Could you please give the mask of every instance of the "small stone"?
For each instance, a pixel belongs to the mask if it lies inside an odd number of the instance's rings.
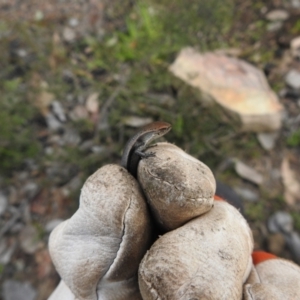
[[[68,23],[70,23],[68,24],[72,27],[77,27],[79,24],[79,22],[77,18],[71,18]]]
[[[25,184],[22,189],[22,192],[25,193],[28,198],[31,199],[38,193],[39,189],[39,187],[37,183],[33,182],[29,182]]]
[[[291,7],[296,8],[300,8],[300,1],[298,0],[290,0],[291,4]]]
[[[20,300],[24,299],[28,300],[32,300],[36,299],[37,293],[30,283],[26,282],[22,282],[14,280],[5,280],[2,287],[3,291],[3,300]]]
[[[34,226],[30,225],[26,225],[22,230],[19,236],[20,240],[21,247],[24,252],[28,254],[32,254],[34,253],[40,248],[41,244],[41,243],[38,237],[38,233],[37,229]]]
[[[239,176],[256,184],[259,185],[263,183],[263,176],[255,170],[249,166],[240,161],[236,160],[235,165],[235,170]]]
[[[273,32],[277,31],[281,29],[283,25],[283,22],[281,21],[276,21],[272,22],[268,24],[267,25],[267,29],[269,32]]]
[[[134,116],[130,116],[123,119],[123,123],[128,126],[136,128],[147,125],[148,124],[154,121],[153,120],[152,118],[145,118]]]
[[[50,156],[54,154],[54,150],[53,147],[47,146],[49,147],[45,147],[44,150],[45,154]]]
[[[74,30],[69,27],[65,27],[63,30],[63,37],[65,41],[71,43],[75,40],[76,36],[76,34]]]
[[[18,49],[16,52],[19,57],[23,58],[27,56],[28,54],[26,50],[24,49]]]
[[[47,125],[50,130],[55,131],[60,130],[58,129],[62,128],[62,123],[57,120],[57,119],[52,113],[48,113],[45,118]]]
[[[269,21],[284,21],[288,19],[289,17],[289,13],[287,11],[279,9],[278,9],[270,11],[266,15],[266,19]]]
[[[45,228],[46,232],[50,233],[54,228],[64,221],[63,219],[54,219],[50,221],[45,225]]]
[[[278,132],[271,132],[273,133],[268,132],[266,133],[258,133],[257,136],[258,140],[260,144],[263,148],[263,149],[268,150],[268,151],[273,149],[275,145],[275,143],[278,137]]]
[[[85,141],[80,145],[79,150],[82,151],[86,151],[91,149],[94,144],[94,141],[92,140],[87,140]]]
[[[41,11],[39,10],[35,12],[34,20],[35,19],[37,21],[41,21],[44,17],[44,13]]]
[[[300,89],[300,72],[294,69],[291,69],[287,74],[285,78],[285,81],[287,85],[294,89]]]
[[[257,202],[259,199],[259,194],[249,189],[242,187],[237,187],[233,189],[235,190],[235,192],[244,200],[251,202]]]
[[[298,156],[293,153],[287,153],[283,159],[281,166],[281,176],[284,187],[284,198],[285,202],[291,206],[294,206],[299,205],[300,201],[300,161]]]
[[[93,113],[98,113],[99,107],[98,96],[99,98],[99,93],[93,93],[89,95],[86,101],[86,103],[85,105],[88,112]]]
[[[285,238],[283,234],[279,233],[276,233],[269,235],[267,240],[268,246],[268,250],[272,253],[279,256],[282,255],[285,245]]]
[[[52,108],[53,112],[58,119],[62,122],[66,122],[67,119],[66,118],[64,110],[60,102],[58,101],[53,101],[52,104]]]
[[[291,50],[293,57],[298,58],[300,58],[300,36],[297,37],[293,39],[292,39],[290,44]]]
[[[6,196],[2,193],[0,191],[0,216],[5,213],[8,204],[8,200]]]
[[[66,129],[62,138],[61,141],[60,145],[71,145],[76,146],[81,142],[81,138],[77,131],[75,129],[67,128]]]
[[[93,153],[99,154],[104,152],[105,150],[106,152],[106,147],[102,146],[94,145],[91,149]]]
[[[280,232],[286,234],[284,233],[288,233],[292,232],[293,228],[293,219],[291,215],[289,213],[281,211],[278,211],[269,218],[268,223],[268,228],[270,232],[275,233]]]

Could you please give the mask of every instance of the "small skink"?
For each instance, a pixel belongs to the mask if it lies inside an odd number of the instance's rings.
[[[137,169],[138,164],[141,157],[145,158],[146,157],[153,156],[153,153],[145,154],[143,151],[152,141],[164,135],[171,130],[171,124],[162,121],[158,121],[149,124],[143,127],[128,141],[126,145],[122,156],[121,165],[129,171],[132,175],[136,177]]]

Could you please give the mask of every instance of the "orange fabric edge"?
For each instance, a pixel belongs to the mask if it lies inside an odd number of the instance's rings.
[[[224,199],[217,195],[214,195],[214,200],[221,201],[226,201]]]
[[[254,251],[252,254],[252,256],[253,264],[256,265],[260,263],[270,259],[274,259],[278,258],[278,257],[270,253],[262,251]]]

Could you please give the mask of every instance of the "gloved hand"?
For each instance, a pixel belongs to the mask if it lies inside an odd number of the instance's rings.
[[[79,209],[72,217],[55,228],[50,237],[49,248],[55,266],[62,279],[60,284],[50,297],[51,300],[148,299],[243,299],[243,288],[246,299],[259,299],[254,292],[258,284],[263,284],[262,290],[268,290],[269,281],[263,282],[257,281],[261,271],[254,267],[252,261],[253,240],[250,228],[238,210],[226,202],[215,197],[215,180],[209,168],[174,145],[165,143],[161,143],[145,151],[156,154],[140,161],[138,168],[138,182],[123,168],[117,165],[104,166],[87,179],[82,189]],[[294,275],[300,283],[300,268],[293,264]],[[300,288],[291,291],[297,297],[288,299],[300,299]],[[266,297],[260,299],[275,299],[271,290],[271,298]],[[161,235],[157,239],[157,227]]]

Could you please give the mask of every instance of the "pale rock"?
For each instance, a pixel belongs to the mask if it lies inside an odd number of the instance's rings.
[[[63,37],[65,41],[70,43],[74,41],[76,37],[76,33],[73,29],[69,27],[65,27],[63,30]]]
[[[45,147],[44,150],[45,154],[49,156],[53,155],[54,154],[54,150],[53,147]]]
[[[290,0],[291,4],[291,7],[296,8],[300,8],[300,1],[298,0]]]
[[[62,122],[66,122],[67,118],[66,120],[66,116],[64,110],[64,109],[59,101],[53,101],[52,104],[52,108],[53,112],[58,119]]]
[[[145,118],[134,116],[130,116],[123,119],[123,123],[128,126],[130,126],[136,128],[141,127],[153,122],[153,119],[148,117],[149,118]]]
[[[241,121],[243,130],[259,132],[274,131],[278,130],[281,126],[282,121],[281,116],[283,111],[283,107],[279,102],[277,95],[271,90],[265,76],[262,71],[244,61],[235,58],[213,53],[206,53],[202,54],[191,48],[185,48],[180,53],[174,63],[170,66],[170,70],[174,75],[201,92],[201,100],[210,103],[216,102],[226,110]]]
[[[260,144],[263,148],[263,149],[267,150],[271,150],[274,148],[276,141],[278,137],[278,132],[262,132],[257,134],[257,137]]]
[[[36,21],[40,21],[44,19],[44,14],[41,10],[37,10],[35,13],[34,18]]]
[[[235,170],[239,176],[245,179],[258,185],[262,184],[263,182],[263,176],[254,169],[249,166],[238,160],[236,160],[235,163]]]
[[[72,27],[77,27],[79,24],[79,22],[77,18],[71,18],[68,23],[70,23],[68,24]]]
[[[84,141],[79,147],[80,152],[81,151],[85,151],[90,150],[93,146],[95,142],[93,141],[95,140],[88,140]]]
[[[298,36],[291,40],[290,44],[291,50],[293,57],[298,58],[300,58],[300,36]]]
[[[48,113],[45,117],[46,122],[49,129],[53,131],[56,131],[60,129],[61,127],[62,129],[62,124],[52,113]]]
[[[266,14],[266,19],[269,21],[284,21],[288,19],[289,17],[289,13],[287,11],[279,9],[274,9],[276,10],[272,10]]]
[[[98,96],[99,98],[99,93],[95,93],[97,92],[90,94],[87,99],[85,105],[88,112],[93,113],[98,113],[99,107]]]
[[[93,145],[91,148],[92,152],[96,154],[100,154],[106,151],[107,149],[106,147],[98,145]]]
[[[292,69],[286,74],[285,81],[287,85],[294,89],[300,89],[300,72],[294,69]]]
[[[282,162],[281,167],[281,174],[284,187],[284,198],[287,203],[292,206],[300,204],[300,167],[300,162],[299,158],[295,155],[291,154],[285,156]]]
[[[278,211],[269,218],[268,223],[268,228],[270,232],[275,233],[280,232],[285,234],[287,233],[291,233],[293,230],[293,220],[290,214],[286,212],[282,211]]]
[[[24,49],[18,49],[16,52],[19,57],[23,58],[27,56],[28,54],[28,52]]]

